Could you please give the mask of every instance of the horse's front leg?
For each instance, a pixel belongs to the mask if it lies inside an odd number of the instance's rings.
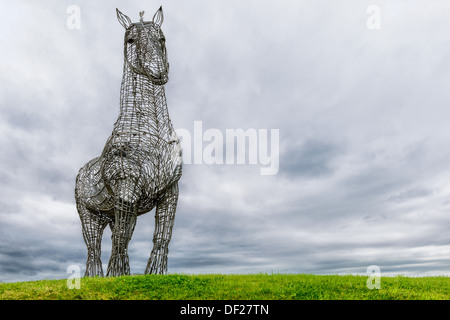
[[[103,231],[107,225],[111,220],[100,212],[92,212],[86,208],[86,206],[82,204],[77,199],[77,207],[82,225],[83,238],[84,238],[87,248],[87,259],[85,277],[103,276],[103,272],[101,258],[101,244]]]
[[[112,245],[111,256],[108,265],[107,272],[107,276],[114,276],[129,275],[130,273],[128,250],[128,245],[135,228],[137,216],[135,206],[131,203],[129,203],[121,199],[117,199],[115,207],[115,221],[112,230]]]
[[[153,248],[144,274],[163,274],[167,272],[167,263],[168,247],[171,237],[178,197],[178,183],[176,182],[170,187],[168,189],[161,200],[157,203],[155,215],[155,229],[153,239]]]

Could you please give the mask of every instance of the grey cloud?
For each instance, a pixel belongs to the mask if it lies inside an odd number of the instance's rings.
[[[343,148],[344,147],[330,141],[324,141],[312,139],[309,139],[300,144],[293,143],[283,150],[283,152],[280,156],[280,173],[293,178],[297,177],[312,178],[326,177],[334,172],[333,161],[336,157],[344,152]]]
[[[412,188],[400,193],[396,195],[390,196],[388,199],[388,201],[400,202],[412,199],[420,198],[425,197],[431,194],[432,192],[433,191],[426,188]]]

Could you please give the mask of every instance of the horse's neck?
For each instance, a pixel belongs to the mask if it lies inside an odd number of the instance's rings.
[[[166,102],[164,86],[152,84],[148,77],[133,72],[125,65],[120,95],[120,114],[114,126],[114,133],[134,133],[147,134],[168,141],[174,130],[170,120]]]

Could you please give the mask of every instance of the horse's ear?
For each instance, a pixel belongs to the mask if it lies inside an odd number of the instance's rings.
[[[158,24],[156,25],[161,26],[163,22],[164,19],[163,14],[162,5],[157,11],[153,17],[153,23]]]
[[[132,24],[131,19],[127,16],[125,15],[116,8],[117,17],[120,24],[126,29]]]

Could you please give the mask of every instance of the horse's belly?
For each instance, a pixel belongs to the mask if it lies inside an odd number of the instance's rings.
[[[182,157],[181,150],[179,145],[175,145],[173,150],[168,151],[165,158],[160,159],[151,153],[135,158],[136,151],[132,154],[121,154],[112,152],[108,153],[106,157],[98,157],[91,160],[81,169],[77,178],[77,197],[89,208],[100,211],[108,212],[112,213],[115,205],[114,199],[118,197],[131,203],[135,203],[137,207],[137,211],[139,215],[151,211],[164,194],[166,188],[177,182],[180,178],[182,173]]]
[[[147,213],[152,210],[156,206],[157,202],[157,198],[142,197],[139,201],[137,211],[138,211],[138,215],[141,215]]]

